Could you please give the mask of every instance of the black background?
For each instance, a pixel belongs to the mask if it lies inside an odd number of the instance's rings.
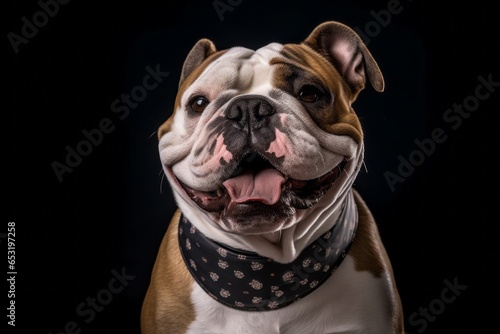
[[[157,249],[175,206],[168,186],[162,179],[155,132],[172,110],[182,62],[193,44],[201,37],[211,38],[219,49],[239,45],[254,49],[271,42],[300,42],[322,21],[337,20],[363,31],[369,26],[372,37],[368,44],[386,79],[386,91],[378,94],[369,86],[354,105],[365,131],[365,166],[354,183],[373,211],[393,265],[405,311],[406,329],[409,333],[489,333],[496,329],[499,283],[493,270],[499,263],[497,235],[499,231],[496,215],[498,195],[493,181],[498,168],[496,139],[498,135],[493,117],[498,112],[499,86],[455,130],[442,117],[455,104],[473,101],[481,76],[500,83],[500,73],[495,67],[498,57],[497,15],[491,0],[475,2],[400,0],[401,13],[392,15],[389,24],[378,25],[374,14],[387,9],[389,1],[243,1],[219,17],[211,1],[69,1],[15,53],[8,37],[9,32],[21,35],[23,15],[31,22],[41,7],[36,1],[10,1],[2,2],[1,17],[2,35],[2,152],[3,182],[2,255],[7,273],[6,233],[8,221],[16,222],[16,333],[60,333],[73,320],[84,333],[139,333],[139,314]],[[107,117],[115,127],[60,182],[52,167],[54,161],[65,163],[67,145],[74,149],[85,137],[81,131],[94,129]],[[122,120],[111,109],[111,103],[142,83],[146,65],[170,74]],[[104,292],[113,277],[112,269],[135,277],[90,321],[76,312],[78,305]],[[441,128],[447,139],[422,158],[419,165],[391,189],[386,179],[387,172],[398,174],[400,159],[418,156],[415,140],[428,141],[434,129]],[[447,281],[467,286],[452,303],[440,302]],[[436,314],[424,327],[420,310],[430,306]]]

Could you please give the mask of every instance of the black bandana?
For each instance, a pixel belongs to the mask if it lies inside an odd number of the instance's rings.
[[[312,292],[328,279],[341,263],[345,257],[353,241],[357,225],[357,212],[351,195],[347,197],[341,214],[334,227],[303,250],[295,260],[290,263],[284,264],[279,263],[255,253],[232,248],[226,245],[220,244],[208,238],[199,231],[182,215],[179,227],[179,243],[182,256],[190,272],[200,286],[213,298],[224,305],[241,310],[250,311],[262,311],[282,308],[300,299]]]

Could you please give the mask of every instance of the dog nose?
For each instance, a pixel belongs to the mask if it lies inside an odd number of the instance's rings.
[[[235,100],[229,105],[225,111],[225,116],[226,118],[235,122],[243,129],[247,128],[252,129],[258,129],[268,124],[270,116],[275,115],[275,108],[266,98],[252,96],[250,97],[242,97]]]

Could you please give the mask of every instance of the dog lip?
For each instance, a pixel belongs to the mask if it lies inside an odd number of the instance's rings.
[[[222,210],[228,201],[228,193],[221,188],[219,188],[216,190],[208,192],[196,190],[186,185],[179,181],[179,183],[184,190],[191,199],[197,204],[204,209],[208,211],[218,211]]]
[[[298,199],[294,202],[299,202],[302,197],[307,198],[305,202],[317,202],[322,196],[338,178],[343,170],[348,161],[344,159],[340,164],[322,176],[309,180],[299,180],[284,176],[284,181],[281,186],[281,193],[290,193]],[[210,212],[223,212],[230,204],[237,205],[241,204],[250,205],[252,201],[241,203],[233,203],[227,189],[223,187],[220,187],[211,191],[201,191],[188,186],[176,178],[177,183],[194,202],[203,209]],[[300,204],[301,208],[307,206],[311,206],[308,204]],[[260,200],[255,202],[261,203]]]

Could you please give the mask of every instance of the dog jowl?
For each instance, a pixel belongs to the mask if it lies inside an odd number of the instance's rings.
[[[363,160],[363,131],[352,105],[368,82],[376,91],[384,91],[384,79],[376,62],[357,34],[347,26],[331,21],[318,25],[303,42],[296,44],[271,43],[254,51],[240,46],[218,51],[212,41],[202,38],[192,48],[184,62],[173,113],[159,129],[159,156],[179,209],[172,219],[160,248],[142,310],[142,330],[148,333],[403,333],[402,309],[390,262],[380,238],[375,221],[353,184]]]

